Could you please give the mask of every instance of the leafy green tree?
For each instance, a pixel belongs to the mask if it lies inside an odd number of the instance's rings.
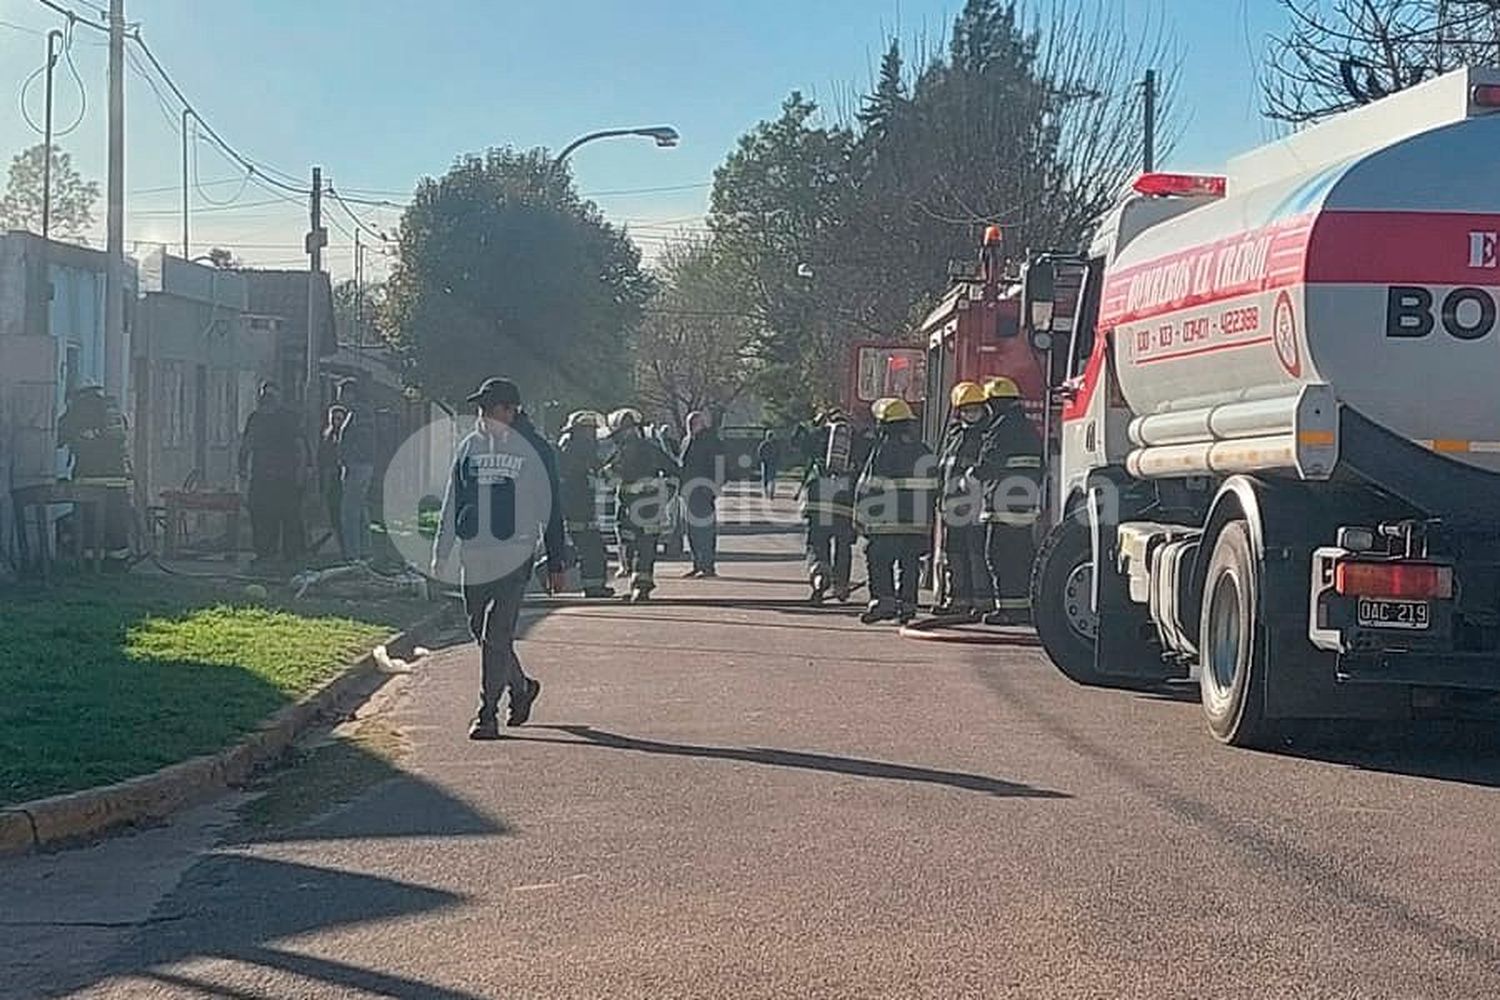
[[[687,415],[694,410],[724,411],[750,389],[751,356],[757,330],[757,318],[731,268],[709,239],[691,239],[669,245],[655,267],[660,282],[641,325],[637,348],[637,385],[642,403],[655,413],[667,417],[675,427],[684,427]]]
[[[386,282],[364,282],[362,287],[352,279],[346,279],[334,285],[332,291],[337,340],[341,344],[375,345],[383,339],[380,323],[380,318],[385,308],[387,296]]]
[[[819,124],[817,106],[794,91],[783,104],[779,118],[762,122],[744,136],[715,175],[709,222],[716,249],[739,282],[741,292],[758,322],[752,345],[759,391],[780,415],[798,417],[827,397],[827,385],[837,384],[842,348],[852,335],[846,307],[829,281],[833,269],[822,266],[842,237],[853,190],[854,135],[847,129]]]
[[[83,180],[72,164],[70,155],[53,144],[51,160],[51,201],[49,215],[49,234],[55,238],[83,241],[94,220],[92,210],[99,197],[97,182]],[[44,195],[44,170],[47,160],[45,144],[37,144],[16,155],[11,161],[6,192],[0,199],[0,230],[15,229],[41,233]]]
[[[460,158],[442,178],[422,180],[400,224],[397,265],[390,276],[382,322],[414,382],[438,398],[456,402],[486,375],[505,374],[516,379],[530,399],[604,408],[624,399],[631,386],[631,340],[652,285],[641,269],[639,252],[622,231],[604,221],[595,205],[578,197],[568,172],[555,166],[545,151],[501,148]]]

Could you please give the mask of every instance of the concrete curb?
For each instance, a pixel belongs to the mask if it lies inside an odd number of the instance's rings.
[[[259,769],[279,759],[296,739],[316,723],[351,711],[394,675],[380,665],[372,649],[301,700],[278,711],[237,744],[219,752],[190,759],[141,776],[112,784],[0,808],[0,857],[63,847],[89,841],[115,830],[159,822],[187,806],[203,802],[245,782]],[[393,658],[409,657],[419,635],[437,627],[450,612],[444,606],[387,640],[382,647]]]

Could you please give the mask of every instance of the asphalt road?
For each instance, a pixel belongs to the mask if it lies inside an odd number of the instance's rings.
[[[1052,670],[1024,632],[985,645],[900,639],[891,628],[862,628],[848,611],[802,609],[794,534],[726,535],[720,581],[667,583],[660,605],[566,607],[530,621],[522,659],[546,686],[531,724],[501,743],[471,744],[464,733],[477,680],[475,652],[460,643],[427,658],[378,714],[411,745],[397,769],[347,806],[300,827],[243,838],[222,811],[85,851],[0,866],[0,965],[0,995],[479,998],[526,997],[962,997],[1473,998],[1500,995],[1500,762],[1451,742],[1396,741],[1374,749],[1260,755],[1211,744],[1192,701],[1074,687]]]

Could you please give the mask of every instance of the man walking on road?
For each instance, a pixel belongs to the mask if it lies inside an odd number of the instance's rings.
[[[502,692],[509,690],[508,726],[524,725],[541,688],[540,682],[525,675],[513,647],[521,604],[530,579],[538,532],[544,536],[551,590],[564,588],[564,539],[556,467],[551,450],[523,414],[518,387],[508,379],[490,377],[467,399],[478,407],[477,427],[458,446],[446,490],[432,560],[432,575],[439,578],[456,544],[459,554],[462,587],[470,631],[481,650],[481,685],[479,707],[469,732],[471,740],[499,739],[498,706]]]

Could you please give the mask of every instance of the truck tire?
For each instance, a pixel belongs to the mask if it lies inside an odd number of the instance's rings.
[[[1050,659],[1064,675],[1079,684],[1095,686],[1111,686],[1112,682],[1095,670],[1095,642],[1097,623],[1091,605],[1092,575],[1092,544],[1087,526],[1076,516],[1069,516],[1051,530],[1038,553],[1031,578],[1031,599],[1033,618],[1038,637]]]
[[[1235,519],[1224,526],[1215,540],[1203,590],[1199,633],[1201,701],[1209,730],[1218,741],[1236,747],[1265,747],[1273,735],[1265,717],[1265,637],[1261,627],[1262,583],[1245,521]]]

